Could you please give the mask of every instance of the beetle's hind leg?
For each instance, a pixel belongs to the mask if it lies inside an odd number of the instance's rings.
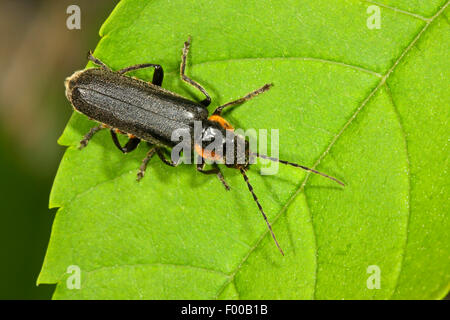
[[[156,152],[156,148],[154,145],[147,153],[145,158],[142,161],[141,165],[137,174],[137,181],[140,181],[143,177],[145,173],[145,171],[147,167],[148,162],[149,162]]]
[[[182,57],[182,61],[180,67],[180,75],[182,80],[187,83],[196,88],[205,95],[206,98],[200,102],[200,103],[206,107],[207,106],[211,103],[211,99],[209,95],[205,89],[198,83],[187,76],[185,74],[186,63],[187,57],[189,50],[191,38],[189,36],[188,41],[187,40],[184,44],[183,52]]]
[[[118,73],[123,74],[124,74],[131,71],[152,67],[154,68],[154,72],[152,82],[152,84],[159,86],[161,86],[163,81],[164,76],[164,72],[162,66],[158,64],[154,64],[149,63],[145,64],[139,64],[127,67],[122,69],[118,71]]]
[[[200,156],[198,158],[198,162],[196,166],[197,171],[198,171],[204,174],[216,174],[216,175],[223,185],[228,192],[231,189],[225,180],[223,175],[219,167],[214,162],[214,168],[208,170],[204,170],[205,164],[206,164]]]
[[[90,140],[94,135],[94,134],[103,129],[107,127],[103,124],[101,124],[97,126],[90,129],[90,130],[83,138],[80,142],[79,148],[80,150],[87,146],[87,145]]]
[[[212,113],[215,115],[220,115],[222,112],[224,108],[240,104],[251,99],[260,94],[270,89],[272,85],[273,84],[265,84],[265,85],[258,89],[248,94],[241,98],[227,103],[216,108],[214,112]]]
[[[107,70],[111,70],[107,65],[97,58],[92,55],[92,51],[89,51],[87,56],[88,60],[92,61],[95,64],[102,67],[103,68]]]
[[[116,133],[114,129],[112,129],[110,130],[112,138],[112,139],[115,145],[120,151],[124,153],[128,153],[136,149],[139,144],[141,140],[139,138],[135,137],[134,136],[130,137],[128,141],[124,147],[122,147],[119,141]]]

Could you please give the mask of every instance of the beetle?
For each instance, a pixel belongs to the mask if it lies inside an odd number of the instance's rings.
[[[224,109],[243,103],[270,89],[273,84],[266,84],[241,98],[218,106],[210,116],[206,107],[212,102],[210,96],[204,88],[185,74],[187,56],[189,51],[190,37],[183,47],[180,68],[180,76],[182,80],[200,91],[205,97],[201,102],[192,101],[161,87],[164,75],[162,65],[150,63],[133,65],[116,71],[111,70],[107,65],[88,52],[88,59],[98,67],[77,71],[65,80],[66,95],[75,110],[85,115],[100,124],[90,129],[80,142],[80,149],[84,148],[95,133],[103,129],[109,128],[114,143],[121,152],[126,153],[133,151],[141,141],[145,141],[151,145],[139,169],[137,176],[138,181],[143,177],[149,160],[156,154],[165,164],[175,167],[178,163],[166,158],[165,152],[176,144],[172,139],[172,133],[176,130],[183,129],[194,135],[193,129],[195,120],[201,122],[202,128],[193,146],[198,158],[196,167],[199,172],[206,174],[215,174],[227,190],[230,190],[217,163],[225,163],[227,167],[238,169],[242,175],[252,196],[260,211],[275,243],[282,255],[284,255],[265,213],[246,174],[252,159],[258,157],[300,168],[325,177],[343,185],[345,185],[337,179],[308,167],[251,151],[247,140],[234,132],[234,127],[220,115]],[[220,153],[208,152],[205,146],[213,139],[218,139],[226,150],[229,141],[222,138],[228,135],[231,139],[232,147],[240,144],[244,146],[244,154],[240,156],[236,155],[232,161],[226,161],[226,152]],[[153,67],[154,71],[151,83],[126,75],[129,71]],[[128,134],[128,141],[123,147],[118,140],[117,133]],[[212,161],[212,169],[205,170],[206,160]]]

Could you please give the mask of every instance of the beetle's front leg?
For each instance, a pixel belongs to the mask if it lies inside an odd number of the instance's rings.
[[[213,115],[220,115],[222,112],[224,108],[229,107],[240,104],[251,99],[264,92],[270,89],[273,85],[271,84],[265,84],[265,85],[258,89],[254,91],[249,93],[243,97],[233,101],[227,103],[218,107],[214,110]]]
[[[204,170],[205,164],[206,164],[201,156],[199,156],[198,159],[196,167],[197,171],[198,171],[204,174],[215,174],[222,183],[227,191],[231,190],[230,189],[229,185],[226,182],[222,173],[217,165],[217,164],[214,163],[214,168],[208,170]]]

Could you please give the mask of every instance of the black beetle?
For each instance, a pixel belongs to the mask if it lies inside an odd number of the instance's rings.
[[[194,134],[193,125],[195,121],[201,122],[202,128],[197,141],[192,145],[200,160],[213,160],[213,169],[204,170],[205,161],[197,161],[197,170],[205,174],[216,174],[227,190],[230,189],[216,163],[224,163],[229,167],[239,169],[257,205],[280,252],[284,254],[276,239],[266,215],[256,196],[245,172],[248,168],[252,157],[258,157],[304,169],[331,179],[342,185],[345,185],[335,178],[307,167],[251,151],[247,140],[243,137],[233,133],[233,128],[221,115],[224,108],[240,104],[271,88],[272,84],[267,84],[241,98],[217,107],[210,117],[207,108],[211,101],[210,96],[202,86],[185,75],[186,59],[190,44],[190,39],[184,43],[180,72],[181,79],[196,88],[205,95],[205,99],[198,103],[182,97],[161,87],[164,75],[163,68],[157,64],[138,64],[117,71],[113,71],[89,52],[88,59],[99,67],[76,72],[65,80],[66,95],[75,110],[100,123],[85,135],[80,144],[80,149],[86,146],[95,133],[104,128],[109,128],[115,145],[124,153],[132,152],[142,140],[152,144],[138,171],[138,180],[142,179],[148,162],[155,153],[166,165],[175,166],[179,163],[166,158],[164,151],[176,144],[172,139],[172,134],[175,130],[184,129]],[[232,139],[232,145],[235,146],[240,143],[244,146],[244,156],[238,157],[235,150],[232,162],[225,161],[225,153],[208,152],[204,145],[215,139],[222,139],[224,149],[227,145],[224,138],[228,134]],[[154,68],[152,83],[124,75],[128,72],[149,67]],[[125,146],[121,146],[116,133],[128,134],[129,139]]]

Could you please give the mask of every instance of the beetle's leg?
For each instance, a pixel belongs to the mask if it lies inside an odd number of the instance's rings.
[[[162,66],[158,64],[154,64],[149,63],[145,64],[139,64],[127,67],[122,69],[118,71],[118,73],[123,74],[124,74],[131,71],[152,67],[154,68],[154,72],[152,82],[154,85],[161,86],[163,81],[164,73]]]
[[[103,68],[107,70],[111,70],[110,69],[107,65],[97,58],[92,55],[92,51],[89,51],[88,54],[87,58],[95,64],[102,67]]]
[[[182,61],[180,67],[180,73],[181,79],[192,86],[196,88],[205,95],[206,98],[200,102],[200,103],[206,107],[207,106],[211,103],[211,99],[209,95],[203,87],[198,83],[185,75],[186,61],[189,50],[190,42],[191,38],[189,36],[188,41],[187,40],[184,44],[183,52],[182,57]]]
[[[156,151],[156,147],[153,146],[147,153],[145,158],[144,158],[137,174],[137,181],[140,181],[143,177],[145,173],[146,168],[148,163],[155,153]]]
[[[101,124],[97,126],[90,129],[90,130],[83,138],[80,142],[79,150],[80,148],[80,150],[87,146],[87,145],[89,141],[93,136],[96,133],[102,129],[106,128],[107,127],[103,124]]]
[[[136,149],[139,144],[141,140],[139,138],[135,137],[131,137],[126,144],[122,149],[122,150],[124,153],[128,153]]]
[[[256,96],[268,90],[269,90],[272,85],[273,84],[265,84],[264,86],[248,94],[241,98],[227,103],[221,106],[217,107],[213,113],[215,115],[220,115],[224,108],[235,105],[240,104],[251,99]]]
[[[199,159],[197,164],[196,167],[197,171],[198,171],[204,174],[215,174],[222,183],[227,191],[231,190],[230,189],[229,185],[226,182],[223,175],[220,170],[220,168],[214,162],[214,168],[208,170],[204,170],[205,164],[206,164],[203,160],[201,156],[199,156],[198,159]]]
[[[113,141],[117,148],[124,153],[128,153],[136,149],[136,148],[140,142],[140,139],[136,137],[130,137],[128,141],[124,147],[122,147],[119,141],[116,133],[114,129],[111,129],[110,131],[112,138]]]
[[[164,154],[162,149],[160,148],[156,148],[156,152],[160,159],[166,164],[173,167],[179,166],[177,165],[180,163],[176,163],[171,160],[166,159],[166,158]]]

